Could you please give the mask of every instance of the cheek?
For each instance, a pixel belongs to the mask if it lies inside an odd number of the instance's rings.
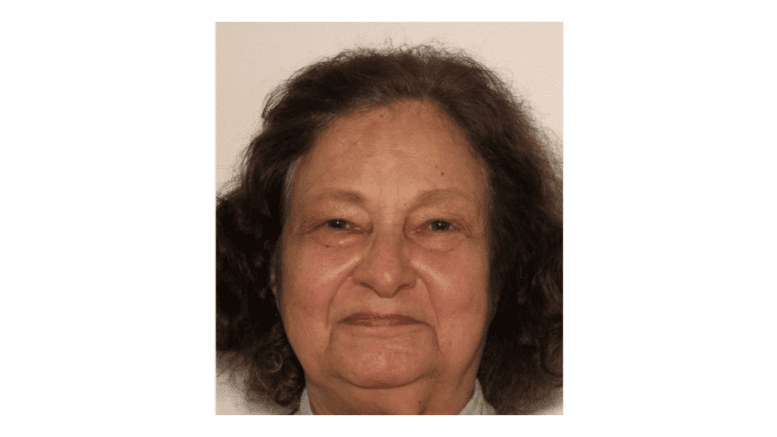
[[[331,302],[356,260],[355,251],[343,249],[328,249],[304,236],[297,238],[290,238],[286,244],[283,259],[282,309],[284,320],[289,320],[288,327],[295,327],[303,321],[302,325],[307,326],[315,325],[319,328],[329,328],[328,312]]]
[[[438,324],[443,329],[466,326],[471,330],[473,326],[479,326],[486,317],[488,305],[487,286],[488,271],[486,251],[480,242],[466,241],[457,250],[445,253],[436,253],[432,251],[419,250],[416,256],[416,264],[419,271],[426,278],[431,300],[438,318]]]

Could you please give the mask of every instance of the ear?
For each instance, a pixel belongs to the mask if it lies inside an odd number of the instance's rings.
[[[269,283],[270,287],[274,296],[277,298],[277,289],[276,276],[273,268],[270,270]]]
[[[280,313],[281,309],[280,297],[278,293],[278,284],[277,279],[274,268],[271,268],[269,276],[269,285],[273,294],[274,300],[274,304]]]

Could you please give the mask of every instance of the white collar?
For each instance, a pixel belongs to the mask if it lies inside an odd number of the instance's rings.
[[[485,399],[479,382],[476,378],[474,391],[472,396],[459,415],[495,415],[496,413],[495,409]],[[307,389],[306,386],[301,395],[299,408],[293,415],[314,415],[311,408]]]

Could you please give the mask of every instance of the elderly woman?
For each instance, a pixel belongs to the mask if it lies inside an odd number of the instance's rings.
[[[547,137],[536,127],[526,109],[497,76],[464,54],[428,47],[352,50],[302,69],[272,95],[263,112],[263,130],[249,145],[237,186],[217,202],[217,346],[223,369],[240,370],[246,377],[246,390],[256,399],[265,396],[299,414],[510,414],[529,412],[562,382],[562,234],[559,180],[550,161]]]

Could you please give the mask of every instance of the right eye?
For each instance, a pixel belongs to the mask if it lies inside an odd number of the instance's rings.
[[[353,227],[348,221],[340,219],[332,219],[328,220],[320,225],[320,227],[323,226],[333,229],[340,230],[347,230]]]
[[[353,223],[343,219],[331,219],[323,222],[317,226],[311,234],[312,238],[319,243],[328,248],[345,247],[350,246],[358,242],[363,230]]]

